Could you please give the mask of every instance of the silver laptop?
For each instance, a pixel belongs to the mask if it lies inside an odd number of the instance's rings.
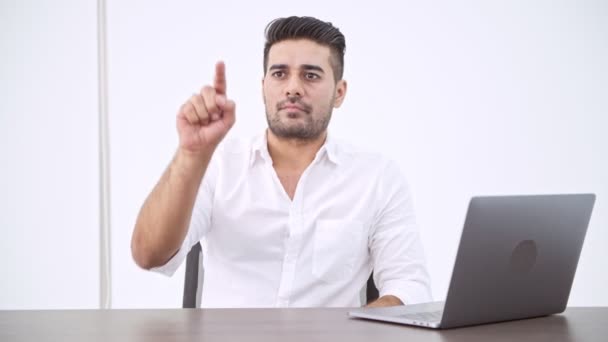
[[[580,254],[595,200],[595,194],[473,197],[470,202],[445,302],[438,302],[382,308],[362,308],[349,312],[349,316],[433,328],[450,328],[543,316],[563,312],[566,307]]]

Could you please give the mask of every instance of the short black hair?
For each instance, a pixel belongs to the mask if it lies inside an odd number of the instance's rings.
[[[308,39],[330,48],[330,63],[333,69],[334,78],[336,82],[342,79],[344,67],[345,38],[338,28],[327,22],[312,17],[302,16],[304,17],[290,16],[292,17],[279,18],[272,21],[268,24],[265,30],[265,34],[266,40],[264,48],[264,57],[263,66],[265,75],[268,65],[268,56],[270,48],[276,43],[290,39]]]

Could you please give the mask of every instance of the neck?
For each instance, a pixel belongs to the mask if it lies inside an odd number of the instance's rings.
[[[294,170],[303,170],[310,165],[318,152],[325,142],[327,136],[327,132],[325,132],[318,137],[310,140],[294,139],[289,139],[281,138],[273,134],[269,128],[267,132],[268,150],[273,162],[275,168],[286,168]]]

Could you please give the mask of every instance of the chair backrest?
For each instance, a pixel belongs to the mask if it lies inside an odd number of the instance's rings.
[[[183,298],[183,308],[195,308],[200,307],[200,294],[202,290],[202,284],[204,277],[204,270],[202,266],[202,248],[200,242],[197,242],[189,252],[186,259],[186,263]]]
[[[186,263],[183,298],[183,308],[195,308],[200,307],[200,298],[204,276],[204,270],[202,264],[202,248],[200,242],[197,242],[192,248],[188,254],[186,259]],[[366,302],[369,303],[377,299],[379,294],[373,280],[373,272],[369,277],[365,291],[366,297]]]
[[[374,301],[379,298],[379,292],[375,285],[373,278],[373,272],[372,272],[367,282],[366,289],[366,303],[370,303]]]

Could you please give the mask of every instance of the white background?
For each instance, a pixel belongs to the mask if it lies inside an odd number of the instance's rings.
[[[608,137],[608,5],[603,1],[327,1],[286,2],[278,1],[109,1],[108,6],[108,44],[112,227],[113,308],[152,307],[181,307],[183,270],[171,278],[139,270],[132,261],[129,248],[131,232],[139,207],[165,168],[177,146],[175,114],[182,102],[212,80],[213,65],[218,58],[227,61],[228,95],[237,102],[237,122],[230,135],[248,137],[260,133],[266,125],[261,94],[263,29],[271,19],[289,15],[310,15],[335,23],[346,36],[345,78],[350,83],[345,104],[335,112],[329,129],[338,137],[382,152],[399,162],[413,190],[436,300],[445,296],[468,201],[472,195],[595,192],[598,197],[568,305],[608,305],[607,249],[608,239]],[[2,157],[0,201],[2,216],[0,308],[96,307],[98,292],[98,180],[96,103],[95,13],[94,2],[54,2],[54,7],[18,2],[20,9],[3,0],[0,25],[2,41],[0,138]]]
[[[99,185],[97,93],[96,6],[92,1],[0,1],[0,268],[0,309],[75,308],[93,308],[99,304]]]

